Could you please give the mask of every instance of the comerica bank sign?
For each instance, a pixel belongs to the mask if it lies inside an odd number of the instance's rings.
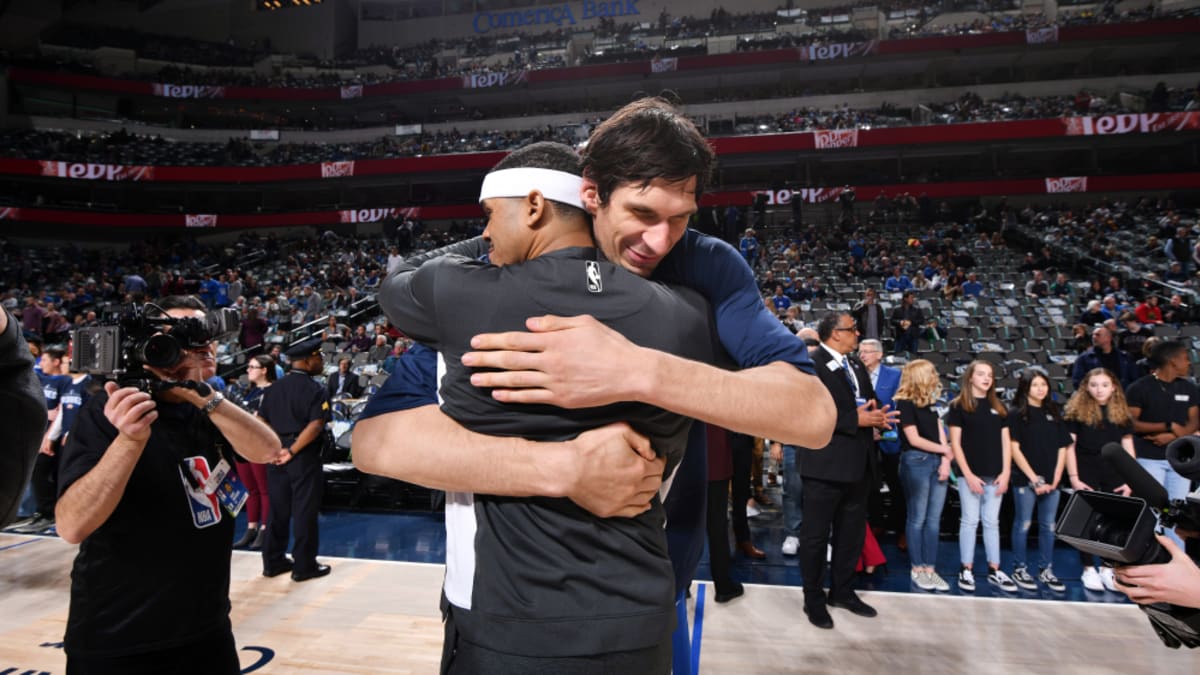
[[[575,25],[580,21],[608,17],[640,15],[637,5],[638,0],[618,0],[606,1],[582,0],[578,3],[565,3],[560,5],[502,12],[479,12],[472,18],[474,31],[481,34],[500,29],[553,24],[557,26],[568,25]],[[572,9],[573,4],[578,9]]]

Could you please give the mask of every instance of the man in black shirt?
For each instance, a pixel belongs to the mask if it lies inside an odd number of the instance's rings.
[[[1148,339],[1154,336],[1153,329],[1140,323],[1136,314],[1131,311],[1124,311],[1119,318],[1119,323],[1123,327],[1117,335],[1117,344],[1119,349],[1127,354],[1130,358],[1135,363],[1144,356],[1143,347]]]
[[[312,378],[324,368],[320,337],[312,337],[291,347],[284,354],[289,358],[291,370],[263,393],[258,415],[278,434],[283,447],[268,470],[269,517],[263,549],[264,576],[273,577],[290,571],[293,581],[303,581],[329,574],[331,566],[318,563],[316,557],[319,543],[318,522],[323,480],[319,441],[330,411],[325,389]],[[285,557],[289,535],[289,523],[294,523],[293,559]]]
[[[489,222],[484,234],[494,266],[454,255],[435,258],[414,270],[408,262],[383,287],[380,300],[392,323],[410,337],[437,349],[446,369],[438,390],[444,411],[472,431],[556,442],[608,423],[626,420],[662,459],[657,469],[668,477],[682,458],[692,420],[645,404],[625,403],[569,410],[498,402],[488,391],[471,385],[471,368],[461,360],[478,332],[521,329],[527,316],[545,312],[586,312],[637,344],[712,363],[716,355],[707,302],[695,291],[649,282],[602,258],[595,249],[587,217],[580,204],[579,159],[569,147],[542,142],[516,151],[486,177],[480,198]],[[566,499],[520,499],[450,493],[448,497],[448,565],[445,589],[448,610],[445,667],[448,672],[475,672],[484,662],[499,672],[572,672],[589,665],[622,672],[664,672],[669,663],[674,591],[664,532],[662,503],[655,497],[649,510],[632,518],[598,519]]]
[[[1189,435],[1200,429],[1200,393],[1189,379],[1190,365],[1186,343],[1169,339],[1154,346],[1148,358],[1152,372],[1133,383],[1127,391],[1128,404],[1134,420],[1134,444],[1138,463],[1165,487],[1170,500],[1183,499],[1190,490],[1190,482],[1171,467],[1165,456],[1165,447],[1177,438]],[[1183,542],[1171,529],[1168,533],[1182,548]]]
[[[33,369],[33,357],[21,333],[20,324],[0,307],[0,410],[4,410],[8,419],[0,428],[0,527],[9,523],[16,514],[22,493],[30,476],[39,445],[46,425],[47,414],[38,380]]]
[[[1093,347],[1085,351],[1077,358],[1072,367],[1072,380],[1077,389],[1084,376],[1093,369],[1100,367],[1106,368],[1115,375],[1123,387],[1127,388],[1136,377],[1136,366],[1126,353],[1115,347],[1112,331],[1103,326],[1097,326],[1092,333]]]
[[[219,495],[226,484],[214,476],[231,461],[232,450],[252,461],[266,462],[279,453],[278,437],[264,424],[213,391],[203,395],[190,388],[171,388],[152,394],[110,382],[83,407],[60,457],[59,494],[56,510],[58,534],[69,543],[81,543],[74,565],[65,646],[70,673],[238,673],[240,669],[229,618],[229,578],[235,515],[223,512]],[[201,383],[215,374],[215,342],[203,347],[188,347],[177,367],[153,373],[162,380]],[[176,296],[158,302],[170,317],[204,318],[203,304],[196,298]]]

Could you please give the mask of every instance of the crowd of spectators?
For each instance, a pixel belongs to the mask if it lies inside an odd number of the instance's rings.
[[[271,74],[256,73],[247,67],[274,53],[268,40],[246,46],[142,33],[129,29],[62,23],[45,32],[42,43],[86,49],[109,45],[134,50],[142,58],[172,62],[157,72],[130,73],[122,76],[179,84],[311,88],[465,76],[473,73],[558,68],[574,65],[709,53],[702,39],[725,35],[739,35],[737,50],[779,49],[825,42],[851,42],[875,39],[877,34],[850,26],[850,7],[838,7],[806,11],[731,13],[719,7],[706,16],[673,16],[663,12],[656,21],[642,22],[601,18],[597,24],[574,30],[591,32],[603,46],[585,49],[578,63],[567,62],[566,53],[573,30],[561,28],[539,34],[489,35],[452,39],[434,39],[411,47],[366,47],[333,59],[322,59],[309,55],[282,55],[288,65]],[[868,3],[885,11],[889,39],[1026,30],[1051,25],[1039,15],[1023,16],[1012,0],[944,0],[925,3]],[[1114,0],[1109,0],[1100,9],[1061,10],[1056,25],[1069,26],[1197,16],[1200,9],[1188,9],[1160,14],[1150,5],[1143,9],[1118,12]],[[947,12],[978,12],[986,17],[962,23],[941,23],[935,18]],[[89,63],[72,63],[59,56],[47,56],[44,65],[87,72],[93,69]],[[803,31],[778,29],[791,25],[803,25]],[[29,65],[37,59],[15,59]]]
[[[234,137],[223,143],[182,142],[120,130],[112,133],[90,134],[35,130],[9,130],[0,132],[0,144],[7,148],[6,157],[15,158],[136,165],[203,166],[269,166],[363,159],[388,159],[432,155],[507,150],[544,140],[575,144],[579,138],[580,124],[560,126],[542,125],[523,130],[443,131],[403,136],[386,136],[364,143],[298,143],[254,142]],[[1134,112],[1117,96],[1106,98],[1082,92],[1069,96],[1026,97],[1014,93],[987,102],[971,92],[950,103],[928,105],[928,124],[941,124],[1049,118],[1089,114],[1097,115]],[[859,110],[846,107],[830,109],[801,108],[783,114],[737,117],[733,131],[736,135],[839,129],[913,126],[913,111],[902,111],[885,103],[880,108]],[[1200,98],[1195,91],[1161,89],[1163,110],[1200,110]],[[1158,89],[1139,97],[1153,104],[1160,95]],[[599,123],[599,117],[584,126]]]

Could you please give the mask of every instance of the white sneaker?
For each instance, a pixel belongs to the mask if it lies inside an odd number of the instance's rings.
[[[926,572],[926,577],[932,586],[934,591],[942,592],[946,592],[950,591],[950,587],[947,581],[935,572]]]
[[[1008,592],[1018,592],[1018,585],[1013,581],[1011,577],[998,568],[990,570],[987,579],[990,584],[997,586],[1002,590]]]
[[[935,589],[929,578],[929,576],[926,572],[913,570],[910,575],[912,581],[920,590],[931,591]]]
[[[1107,590],[1113,592],[1120,592],[1115,581],[1113,568],[1106,566],[1102,566],[1099,570],[1099,574],[1103,587]]]
[[[796,555],[798,551],[799,542],[797,537],[793,536],[787,536],[783,542],[781,548],[783,555],[792,556]]]
[[[1089,565],[1085,567],[1081,576],[1081,581],[1085,589],[1092,591],[1099,592],[1104,590],[1104,586],[1100,574],[1095,567]]]
[[[960,572],[957,579],[960,590],[974,592],[976,587],[973,571],[974,570],[964,567]]]

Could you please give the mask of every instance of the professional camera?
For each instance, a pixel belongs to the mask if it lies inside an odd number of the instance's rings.
[[[227,308],[210,312],[203,318],[174,318],[152,302],[142,306],[132,305],[110,323],[94,327],[75,329],[73,360],[80,371],[116,380],[121,387],[132,386],[148,391],[159,388],[159,380],[145,366],[168,370],[178,365],[185,355],[186,350],[205,347],[213,340],[237,331],[240,323],[239,311]]]
[[[1077,491],[1071,496],[1055,527],[1057,537],[1080,551],[1098,556],[1111,566],[1161,564],[1170,561],[1171,556],[1154,537],[1156,524],[1200,531],[1200,498],[1193,495],[1181,500],[1169,500],[1165,489],[1118,444],[1111,443],[1102,448],[1102,456],[1130,487],[1135,498],[1090,491]],[[1161,603],[1140,606],[1163,643],[1171,648],[1200,646],[1200,610]],[[1166,449],[1166,456],[1174,469],[1189,480],[1197,480],[1199,438],[1188,436],[1172,442]]]

